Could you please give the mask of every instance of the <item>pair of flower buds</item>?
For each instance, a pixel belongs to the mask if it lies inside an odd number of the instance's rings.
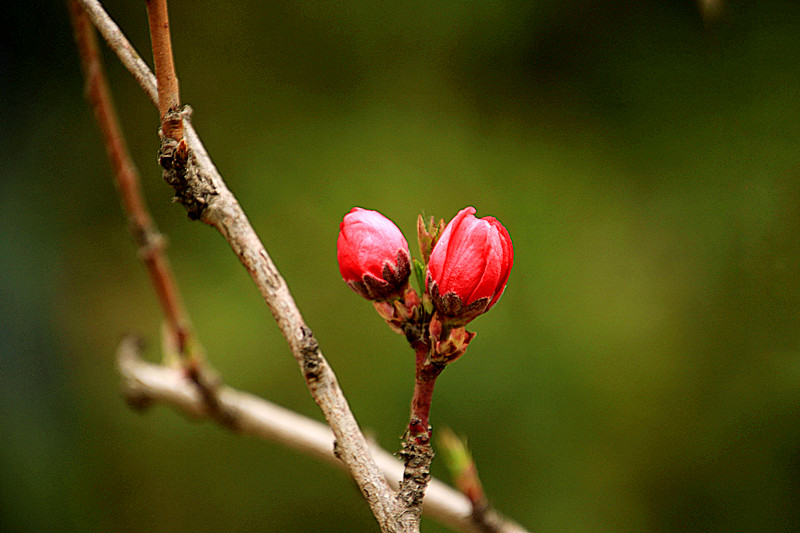
[[[444,342],[455,333],[455,342],[464,348],[475,334],[464,332],[463,326],[495,305],[504,291],[513,263],[513,247],[507,230],[494,217],[476,218],[474,207],[465,207],[445,227],[430,225],[426,231],[421,216],[418,227],[421,253],[428,266],[424,275],[425,292],[435,310],[430,326],[431,336]],[[354,291],[375,303],[375,307],[390,325],[398,326],[405,320],[411,320],[420,301],[408,282],[413,267],[407,241],[394,223],[378,212],[355,207],[341,221],[337,247],[339,268],[343,278]]]

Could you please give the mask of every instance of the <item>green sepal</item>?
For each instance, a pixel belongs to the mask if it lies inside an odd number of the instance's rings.
[[[417,282],[419,295],[425,294],[425,290],[426,286],[425,284],[426,266],[421,262],[414,258],[412,262],[415,278]]]

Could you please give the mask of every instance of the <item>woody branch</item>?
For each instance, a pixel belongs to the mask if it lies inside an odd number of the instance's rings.
[[[250,394],[223,385],[218,391],[219,403],[236,419],[236,433],[276,442],[340,468],[345,467],[334,453],[334,435],[328,426]],[[146,408],[155,403],[164,404],[194,419],[212,418],[197,389],[187,382],[179,370],[146,362],[139,358],[139,347],[133,338],[125,338],[119,347],[118,363],[123,380],[123,392],[132,406]],[[496,526],[489,530],[475,520],[472,502],[459,492],[435,478],[431,478],[423,505],[425,515],[454,530],[469,533],[527,533],[524,528],[492,510],[488,510]],[[383,475],[397,489],[397,482],[403,474],[404,466],[393,454],[371,443],[370,449]]]
[[[179,351],[183,353],[190,343],[191,331],[174,277],[164,250],[166,241],[158,231],[146,207],[141,190],[138,172],[129,155],[106,80],[93,28],[84,10],[73,0],[68,5],[86,82],[86,94],[97,120],[112,167],[116,186],[128,218],[130,231],[139,251],[139,255],[145,266],[157,296],[162,312]]]

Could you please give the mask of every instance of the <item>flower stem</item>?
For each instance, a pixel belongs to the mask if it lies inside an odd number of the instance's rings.
[[[429,418],[433,391],[437,378],[444,368],[443,365],[436,364],[429,362],[429,348],[428,344],[422,344],[416,348],[416,367],[414,392],[411,405],[411,415],[408,430],[408,439],[414,439],[419,445],[430,441],[431,432],[429,424]]]
[[[430,477],[430,466],[434,456],[430,441],[431,433],[429,418],[432,397],[436,379],[445,367],[430,361],[430,345],[422,340],[413,344],[416,352],[416,368],[414,393],[411,405],[411,414],[402,450],[399,455],[403,458],[405,465],[404,474],[397,497],[398,501],[406,511],[402,512],[407,518],[418,521],[422,510],[422,502]]]

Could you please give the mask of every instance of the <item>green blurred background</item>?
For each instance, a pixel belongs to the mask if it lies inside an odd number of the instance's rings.
[[[449,218],[467,204],[502,220],[512,235],[517,259],[504,299],[472,326],[479,334],[466,356],[440,378],[431,419],[468,437],[490,498],[497,507],[536,531],[800,531],[800,80],[800,5],[797,1],[730,2],[710,21],[690,1],[304,2],[173,2],[169,3],[182,100],[194,106],[196,126],[228,184],[240,199],[321,342],[363,427],[388,449],[397,449],[408,411],[413,367],[410,351],[340,279],[334,252],[339,220],[354,205],[380,210],[412,237],[417,212]],[[159,310],[128,234],[98,132],[82,93],[82,82],[64,4],[57,2],[10,3],[0,25],[0,213],[0,529],[7,531],[300,531],[315,532],[376,531],[368,509],[345,474],[276,445],[230,434],[212,424],[188,421],[165,406],[137,415],[122,401],[112,355],[123,333],[139,330],[150,342],[149,358],[158,359]],[[169,251],[201,342],[228,383],[316,418],[321,418],[268,311],[221,237],[204,225],[189,222],[159,175],[156,111],[108,50],[104,51],[120,114],[156,220],[171,242]],[[106,6],[146,60],[149,44],[144,2],[111,1]],[[425,532],[447,531],[427,520]],[[449,479],[440,460],[434,475]]]

